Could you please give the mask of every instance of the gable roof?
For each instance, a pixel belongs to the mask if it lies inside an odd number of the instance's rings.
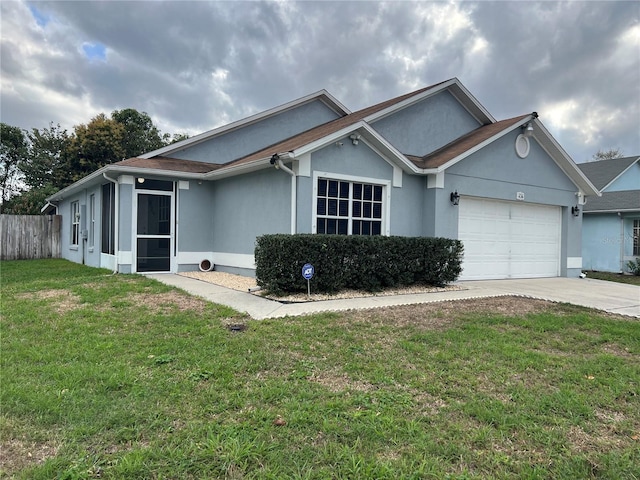
[[[516,127],[523,124],[525,119],[531,120],[531,115],[524,115],[496,122],[488,125],[484,125],[453,141],[437,150],[422,157],[406,156],[415,164],[420,168],[425,169],[437,168],[454,161],[458,157],[466,154],[489,140],[493,140],[495,136],[504,133],[511,131],[511,127]]]
[[[636,190],[624,191],[604,192],[601,197],[596,197],[590,198],[583,208],[584,213],[598,213],[629,212],[631,211],[640,212],[640,191]]]
[[[612,183],[624,173],[634,164],[640,161],[640,156],[627,157],[603,160],[578,164],[578,166],[581,170],[600,191],[605,190]]]
[[[350,134],[356,132],[384,157],[403,170],[416,174],[438,174],[499,138],[529,122],[534,126],[534,138],[564,172],[585,195],[600,195],[595,187],[545,128],[534,113],[497,122],[455,77],[448,80],[387,100],[351,113],[324,90],[239,121],[145,154],[106,166],[51,196],[46,200],[58,199],[80,187],[95,181],[112,171],[134,175],[147,174],[165,176],[180,172],[182,178],[216,179],[270,167],[270,158],[275,154],[290,160],[314,151]],[[445,90],[449,91],[479,123],[480,127],[437,150],[420,157],[406,155],[399,151],[369,124]],[[318,98],[343,116],[266,147],[258,151],[223,164],[216,164],[171,158],[166,155],[256,122],[302,104]]]
[[[256,122],[318,99],[324,103],[332,110],[340,116],[347,115],[352,112],[328,92],[324,89],[319,91],[245,118],[175,143],[150,152],[145,153],[139,156],[141,158],[148,158],[165,155],[197,144],[223,134],[232,130],[247,126]]]
[[[409,106],[427,97],[446,89],[450,90],[455,97],[466,91],[457,78],[453,78],[379,103],[318,126],[267,147],[241,158],[225,164],[224,167],[235,167],[260,160],[268,159],[275,153],[281,154],[294,151],[344,130],[344,133],[355,130],[363,126],[363,122],[368,122],[382,118],[387,115]],[[473,110],[473,115],[483,123],[490,123],[496,120],[472,97],[463,105],[468,110]],[[381,136],[377,135],[380,141],[387,143]],[[369,131],[375,134],[371,128]]]

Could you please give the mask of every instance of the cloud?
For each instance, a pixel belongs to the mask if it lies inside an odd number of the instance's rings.
[[[536,110],[547,127],[577,161],[584,160],[599,148],[618,147],[628,154],[640,152],[637,123],[640,112],[640,7],[634,2],[313,2],[79,2],[1,2],[2,121],[26,128],[47,126],[50,120],[68,127],[89,121],[96,113],[131,107],[148,113],[163,132],[196,134],[324,88],[353,110],[456,76],[496,118],[506,118]]]

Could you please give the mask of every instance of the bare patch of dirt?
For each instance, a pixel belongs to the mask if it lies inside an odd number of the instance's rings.
[[[606,353],[612,355],[625,358],[637,358],[637,356],[631,353],[628,349],[620,347],[619,345],[609,343],[602,346],[602,350]]]
[[[447,403],[443,400],[425,392],[422,392],[415,395],[413,399],[416,404],[423,415],[433,415],[437,414],[440,409],[447,406]]]
[[[17,298],[32,300],[51,300],[50,304],[53,310],[60,315],[82,307],[79,296],[67,290],[61,289],[48,289],[35,292],[25,293],[17,296]]]
[[[622,413],[604,409],[597,409],[594,413],[596,417],[601,421],[605,423],[619,423],[625,420],[626,416]]]
[[[615,430],[606,429],[604,428],[599,430],[597,436],[586,432],[579,426],[570,426],[567,433],[567,438],[574,450],[578,452],[582,452],[607,451],[613,448],[621,448],[627,443],[624,439],[615,433]]]
[[[367,392],[377,389],[374,385],[367,382],[352,379],[345,373],[341,373],[333,371],[328,371],[324,372],[314,372],[308,379],[309,381],[320,384],[332,392],[337,393],[349,390]]]
[[[29,442],[16,439],[3,439],[0,445],[0,477],[10,476],[26,468],[44,463],[47,459],[56,457],[59,447],[51,442]]]
[[[344,317],[345,322],[354,323],[375,323],[391,325],[399,327],[418,326],[431,330],[441,330],[451,327],[453,321],[459,318],[461,313],[468,314],[482,313],[512,316],[522,316],[547,310],[553,307],[553,302],[522,297],[510,296],[495,297],[436,302],[401,306],[385,307],[367,310],[350,311],[348,316]]]
[[[201,313],[205,310],[207,303],[205,300],[183,294],[177,291],[171,291],[164,293],[159,293],[148,295],[138,293],[134,294],[130,294],[125,297],[126,301],[129,301],[138,306],[143,306],[155,314],[169,314],[176,310],[181,311],[185,311],[189,310]]]

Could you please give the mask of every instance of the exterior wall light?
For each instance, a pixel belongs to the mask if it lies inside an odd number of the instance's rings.
[[[138,183],[142,184],[143,183],[145,182],[145,178],[141,177],[138,177],[137,179]]]
[[[571,207],[571,211],[572,215],[576,217],[580,215],[580,210],[579,205],[577,205]]]
[[[452,205],[456,206],[460,204],[459,203],[460,196],[457,191],[451,193],[450,196],[450,200]]]
[[[530,122],[525,125],[522,126],[522,132],[525,137],[529,138],[532,136],[533,136],[534,131],[533,126],[531,122]]]

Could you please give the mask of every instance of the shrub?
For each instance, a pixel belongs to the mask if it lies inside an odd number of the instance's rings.
[[[636,276],[640,276],[640,257],[639,257],[634,260],[636,261],[628,261],[627,266],[627,267],[632,274]]]
[[[313,263],[316,272],[312,283],[314,291],[330,293],[349,288],[361,290],[376,291],[389,287],[397,287],[418,284],[443,285],[455,281],[462,270],[461,265],[463,247],[461,241],[442,238],[421,237],[353,236],[300,234],[294,235],[277,234],[258,237],[255,251],[257,283],[267,290],[276,293],[306,291],[307,285],[301,274],[302,266],[306,263]]]

